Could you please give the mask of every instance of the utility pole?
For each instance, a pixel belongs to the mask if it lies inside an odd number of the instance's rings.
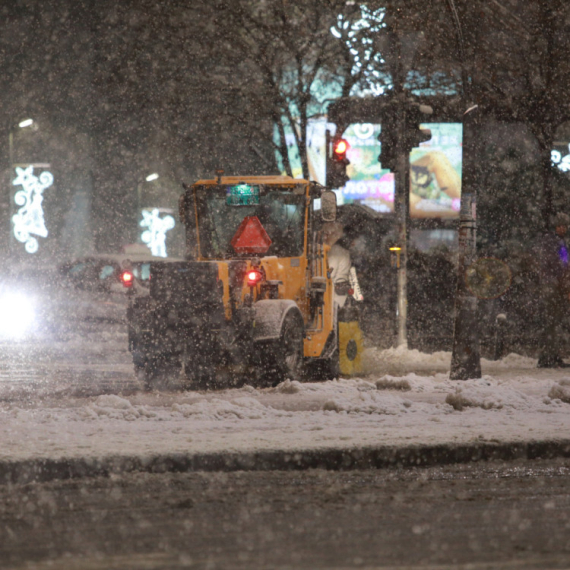
[[[463,119],[463,147],[464,157],[463,178],[458,237],[458,262],[457,285],[455,303],[455,317],[450,379],[455,380],[464,380],[476,378],[481,378],[480,349],[477,307],[477,298],[467,286],[465,277],[467,269],[476,259],[476,194],[478,171],[479,166],[475,164],[476,149],[479,121],[479,111],[478,106],[474,105],[465,112]]]
[[[459,228],[458,232],[459,248],[453,343],[450,376],[451,380],[463,380],[481,378],[479,327],[477,311],[477,297],[468,289],[465,278],[467,269],[476,259],[476,201],[477,189],[480,183],[480,165],[475,162],[480,141],[480,108],[473,101],[470,85],[470,79],[467,74],[462,32],[459,17],[453,0],[447,0],[453,19],[456,30],[458,51],[461,67],[464,112],[463,119],[463,176]]]

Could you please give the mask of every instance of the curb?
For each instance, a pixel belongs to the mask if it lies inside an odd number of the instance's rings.
[[[141,472],[150,473],[176,473],[200,471],[214,472],[322,469],[327,470],[346,470],[425,467],[483,461],[501,461],[547,459],[570,457],[570,440],[552,440],[549,441],[436,445],[432,446],[426,445],[403,447],[383,447],[348,449],[305,450],[286,452],[277,450],[247,453],[177,454],[159,455],[148,457],[111,456],[99,459],[83,458],[37,459],[9,462],[0,462],[0,484],[20,484],[112,475]]]

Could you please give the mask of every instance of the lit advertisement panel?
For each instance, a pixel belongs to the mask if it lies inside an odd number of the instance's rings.
[[[462,165],[462,123],[434,123],[421,126],[431,130],[432,135],[431,139],[417,148],[412,149],[410,156],[410,217],[415,218],[458,218],[460,208]]]
[[[387,213],[394,211],[394,174],[387,170],[382,168],[378,160],[380,145],[378,138],[381,128],[378,124],[361,123],[350,125],[343,134],[343,138],[350,144],[347,154],[350,164],[347,168],[347,173],[350,179],[341,190],[341,195],[344,202],[350,202],[357,201],[370,207],[377,211]]]
[[[412,150],[410,157],[410,215],[414,218],[452,218],[458,216],[460,206],[462,161],[462,125],[458,123],[434,123],[421,126],[431,130],[432,136],[431,140]],[[370,207],[379,212],[394,212],[394,174],[382,168],[378,160],[380,145],[378,138],[381,128],[378,124],[351,124],[342,135],[350,145],[347,156],[351,163],[346,170],[351,180],[339,191],[344,203],[357,201]]]

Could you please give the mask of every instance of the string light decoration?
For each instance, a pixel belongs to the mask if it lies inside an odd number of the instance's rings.
[[[47,239],[48,231],[45,222],[42,204],[44,190],[51,186],[54,180],[53,173],[44,170],[39,176],[34,175],[34,165],[23,168],[15,167],[16,176],[11,185],[23,187],[13,195],[15,204],[20,207],[18,211],[12,218],[14,235],[17,240],[25,245],[25,251],[31,254],[38,252],[39,243],[35,235]]]
[[[153,256],[162,257],[167,257],[166,242],[166,233],[175,227],[175,220],[173,216],[167,215],[161,218],[159,209],[155,208],[151,210],[142,210],[143,219],[140,223],[140,226],[147,229],[141,233],[141,240],[148,245]]]

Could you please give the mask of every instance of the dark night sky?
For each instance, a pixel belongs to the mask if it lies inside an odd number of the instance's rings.
[[[24,117],[32,116],[43,131],[33,136],[19,132],[14,149],[21,160],[50,161],[59,176],[59,196],[65,203],[79,186],[91,195],[93,209],[92,222],[98,249],[113,249],[130,240],[134,188],[149,171],[160,171],[163,180],[170,180],[170,194],[177,194],[182,181],[210,174],[218,167],[235,173],[260,169],[247,147],[248,137],[260,137],[261,133],[247,133],[226,117],[228,106],[234,104],[223,91],[209,89],[203,69],[213,71],[216,63],[205,54],[197,38],[202,27],[189,3],[172,0],[159,3],[140,1],[117,2],[106,0],[60,0],[56,2],[3,0],[0,10],[0,117],[6,142],[8,130]],[[2,158],[7,163],[7,143]]]

